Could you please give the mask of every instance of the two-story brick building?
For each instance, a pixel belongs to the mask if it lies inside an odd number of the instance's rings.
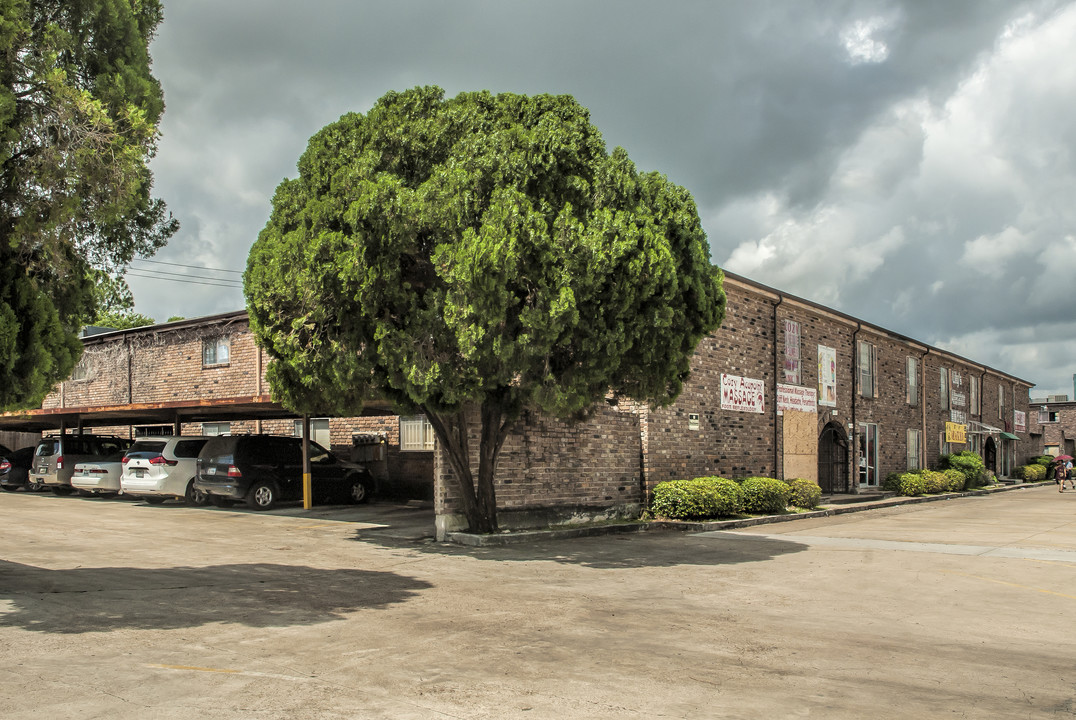
[[[1028,381],[731,273],[726,277],[727,315],[722,327],[699,343],[683,393],[671,406],[654,409],[630,404],[599,407],[587,421],[573,425],[527,412],[503,446],[496,481],[503,526],[548,522],[551,517],[637,514],[658,481],[707,475],[801,477],[817,481],[825,493],[868,492],[879,487],[889,472],[933,465],[942,453],[975,449],[999,476],[1043,448],[1039,436],[1028,433]],[[39,411],[3,417],[0,426],[85,428],[129,434],[301,433],[301,422],[270,399],[265,379],[266,356],[254,343],[245,311],[85,337],[85,354],[72,378],[60,384]],[[358,441],[357,455],[407,496],[434,497],[439,533],[461,525],[448,462],[437,450],[430,425],[423,417],[399,418],[386,407],[372,407],[360,418],[314,418],[312,437],[348,456]]]

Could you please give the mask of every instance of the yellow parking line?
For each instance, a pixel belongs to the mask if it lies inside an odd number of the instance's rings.
[[[227,669],[209,668],[192,666],[157,664],[150,664],[149,667],[177,670],[231,674],[238,674],[242,672],[241,670]]]
[[[1058,596],[1063,598],[1076,600],[1076,596],[1045,589],[1008,582],[986,577],[969,574],[953,571],[945,571],[946,573],[985,581],[1007,586],[1035,591],[1040,593]]]

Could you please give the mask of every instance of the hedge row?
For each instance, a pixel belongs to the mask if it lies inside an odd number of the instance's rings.
[[[1048,472],[1048,467],[1035,462],[1034,463],[1016,467],[1013,472],[1016,477],[1028,482],[1041,481],[1046,479]]]
[[[665,481],[654,486],[651,510],[655,516],[673,519],[705,519],[734,516],[742,513],[761,514],[774,514],[784,512],[789,505],[805,509],[816,508],[821,498],[821,490],[815,483],[801,479],[782,480],[763,477],[752,477],[735,480],[717,477],[705,477],[686,480]]]
[[[944,471],[918,470],[901,473],[892,473],[887,476],[883,484],[883,489],[905,496],[918,496],[928,494],[939,494],[947,492],[960,492],[964,490],[967,482],[965,474],[953,467]]]

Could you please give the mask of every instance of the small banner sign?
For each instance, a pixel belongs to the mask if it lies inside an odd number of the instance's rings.
[[[781,411],[795,411],[817,413],[817,389],[783,384],[777,384],[777,408]]]
[[[725,374],[722,374],[721,379],[722,388],[721,401],[721,409],[728,410],[763,414],[764,410],[764,381]]]
[[[967,440],[966,437],[967,425],[950,422],[946,422],[946,427],[945,434],[947,443],[962,444],[966,444]]]
[[[1015,432],[1026,432],[1027,428],[1026,419],[1026,413],[1022,411],[1014,411],[1014,426]]]

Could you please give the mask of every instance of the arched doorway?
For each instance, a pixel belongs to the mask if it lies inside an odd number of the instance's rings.
[[[997,471],[996,463],[997,457],[997,446],[993,437],[987,437],[984,447],[984,462],[986,470],[996,473]]]
[[[843,426],[837,422],[830,422],[823,429],[819,438],[818,455],[818,473],[819,485],[823,493],[828,494],[849,492],[848,453],[848,440]]]

